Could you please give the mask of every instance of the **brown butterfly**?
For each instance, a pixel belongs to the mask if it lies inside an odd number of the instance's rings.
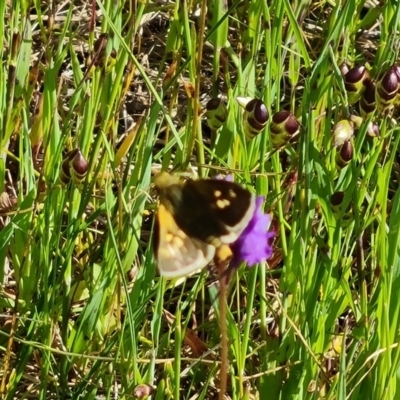
[[[155,228],[154,249],[157,264],[161,275],[168,278],[172,278],[187,275],[205,266],[213,259],[220,248],[234,242],[245,229],[253,215],[255,208],[255,197],[252,193],[235,183],[224,180],[211,179],[189,180],[183,183],[168,173],[163,172],[155,177],[155,186],[159,196],[159,203]]]

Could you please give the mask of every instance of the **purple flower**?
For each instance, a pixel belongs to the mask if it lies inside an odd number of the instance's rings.
[[[238,239],[232,244],[230,246],[233,253],[233,257],[230,263],[230,270],[236,269],[242,261],[246,261],[249,266],[259,263],[270,258],[273,252],[272,246],[272,242],[274,235],[274,231],[268,231],[271,221],[270,215],[264,213],[261,207],[264,200],[264,196],[258,196],[256,199],[256,204],[255,211],[251,220]]]

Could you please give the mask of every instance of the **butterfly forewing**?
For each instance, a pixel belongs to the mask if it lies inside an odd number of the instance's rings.
[[[167,210],[163,204],[160,204],[158,210],[155,231],[154,244],[155,254],[160,274],[168,278],[187,275],[207,265],[213,259],[215,252],[215,247],[202,241],[187,235],[183,230],[178,227],[172,214]]]
[[[239,185],[231,182],[218,180],[199,180],[195,181],[187,181],[183,186],[181,199],[178,210],[175,217],[178,224],[186,233],[201,240],[209,243],[217,241],[224,243],[230,243],[236,240],[250,220],[254,212],[255,203],[254,197],[250,192]]]

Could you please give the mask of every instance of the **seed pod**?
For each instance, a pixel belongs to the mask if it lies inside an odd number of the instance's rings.
[[[345,74],[344,79],[345,86],[348,96],[349,103],[352,104],[356,102],[360,97],[365,89],[365,82],[370,80],[370,75],[368,69],[364,66],[356,66],[352,68]]]
[[[385,112],[389,111],[393,108],[395,104],[399,86],[400,81],[397,73],[397,69],[393,66],[380,76],[380,78],[377,83],[376,90],[376,97],[377,105],[380,111]]]
[[[347,165],[348,165],[351,160],[353,156],[354,151],[353,150],[353,146],[351,140],[348,140],[340,147],[336,155],[336,164],[339,169],[343,168]]]
[[[62,185],[64,186],[69,184],[71,180],[70,165],[70,161],[68,157],[64,159],[61,164],[60,175],[60,180]]]
[[[237,99],[238,102],[245,110],[243,114],[243,126],[245,135],[249,139],[253,138],[263,130],[267,123],[269,116],[268,110],[265,104],[261,100],[257,99],[251,99],[239,97]]]
[[[280,147],[285,144],[293,137],[298,134],[300,125],[298,121],[294,115],[288,111],[283,110],[274,114],[270,126],[271,140],[272,144],[275,148]]]
[[[376,86],[374,82],[370,80],[366,82],[365,86],[365,90],[362,95],[360,101],[360,112],[363,118],[367,118],[373,114],[376,108]]]
[[[342,204],[345,196],[345,192],[341,191],[340,191],[333,193],[330,199],[331,205],[332,210],[336,220],[339,220],[341,215],[342,209]],[[351,202],[342,216],[342,221],[345,223],[342,225],[347,225],[349,222],[351,218],[352,214],[352,207]]]
[[[206,112],[206,116],[208,124],[212,130],[216,130],[220,128],[225,122],[228,116],[228,111],[225,103],[219,98],[213,98],[208,101],[206,107],[207,111]]]
[[[72,158],[70,163],[70,167],[71,173],[75,183],[79,184],[82,183],[87,173],[88,169],[88,164],[86,160],[83,156],[80,150],[81,149],[76,149],[75,153]]]
[[[81,153],[80,149],[77,148],[67,153],[61,164],[60,179],[62,184],[65,185],[69,184],[72,178],[78,187],[82,183],[87,173],[88,168],[88,164],[86,160]]]
[[[346,141],[349,141],[354,134],[354,124],[352,121],[346,120],[340,120],[334,127],[332,133],[332,138],[334,147],[338,147],[343,145]]]

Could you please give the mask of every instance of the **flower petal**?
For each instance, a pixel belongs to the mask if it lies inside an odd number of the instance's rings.
[[[249,266],[262,262],[271,257],[273,252],[272,245],[272,241],[274,237],[274,232],[268,230],[272,221],[268,214],[264,214],[261,207],[265,197],[260,196],[256,198],[256,204],[255,211],[251,220],[240,236],[231,246],[233,254],[233,258],[230,263],[230,269],[237,268],[242,261],[246,261]]]

